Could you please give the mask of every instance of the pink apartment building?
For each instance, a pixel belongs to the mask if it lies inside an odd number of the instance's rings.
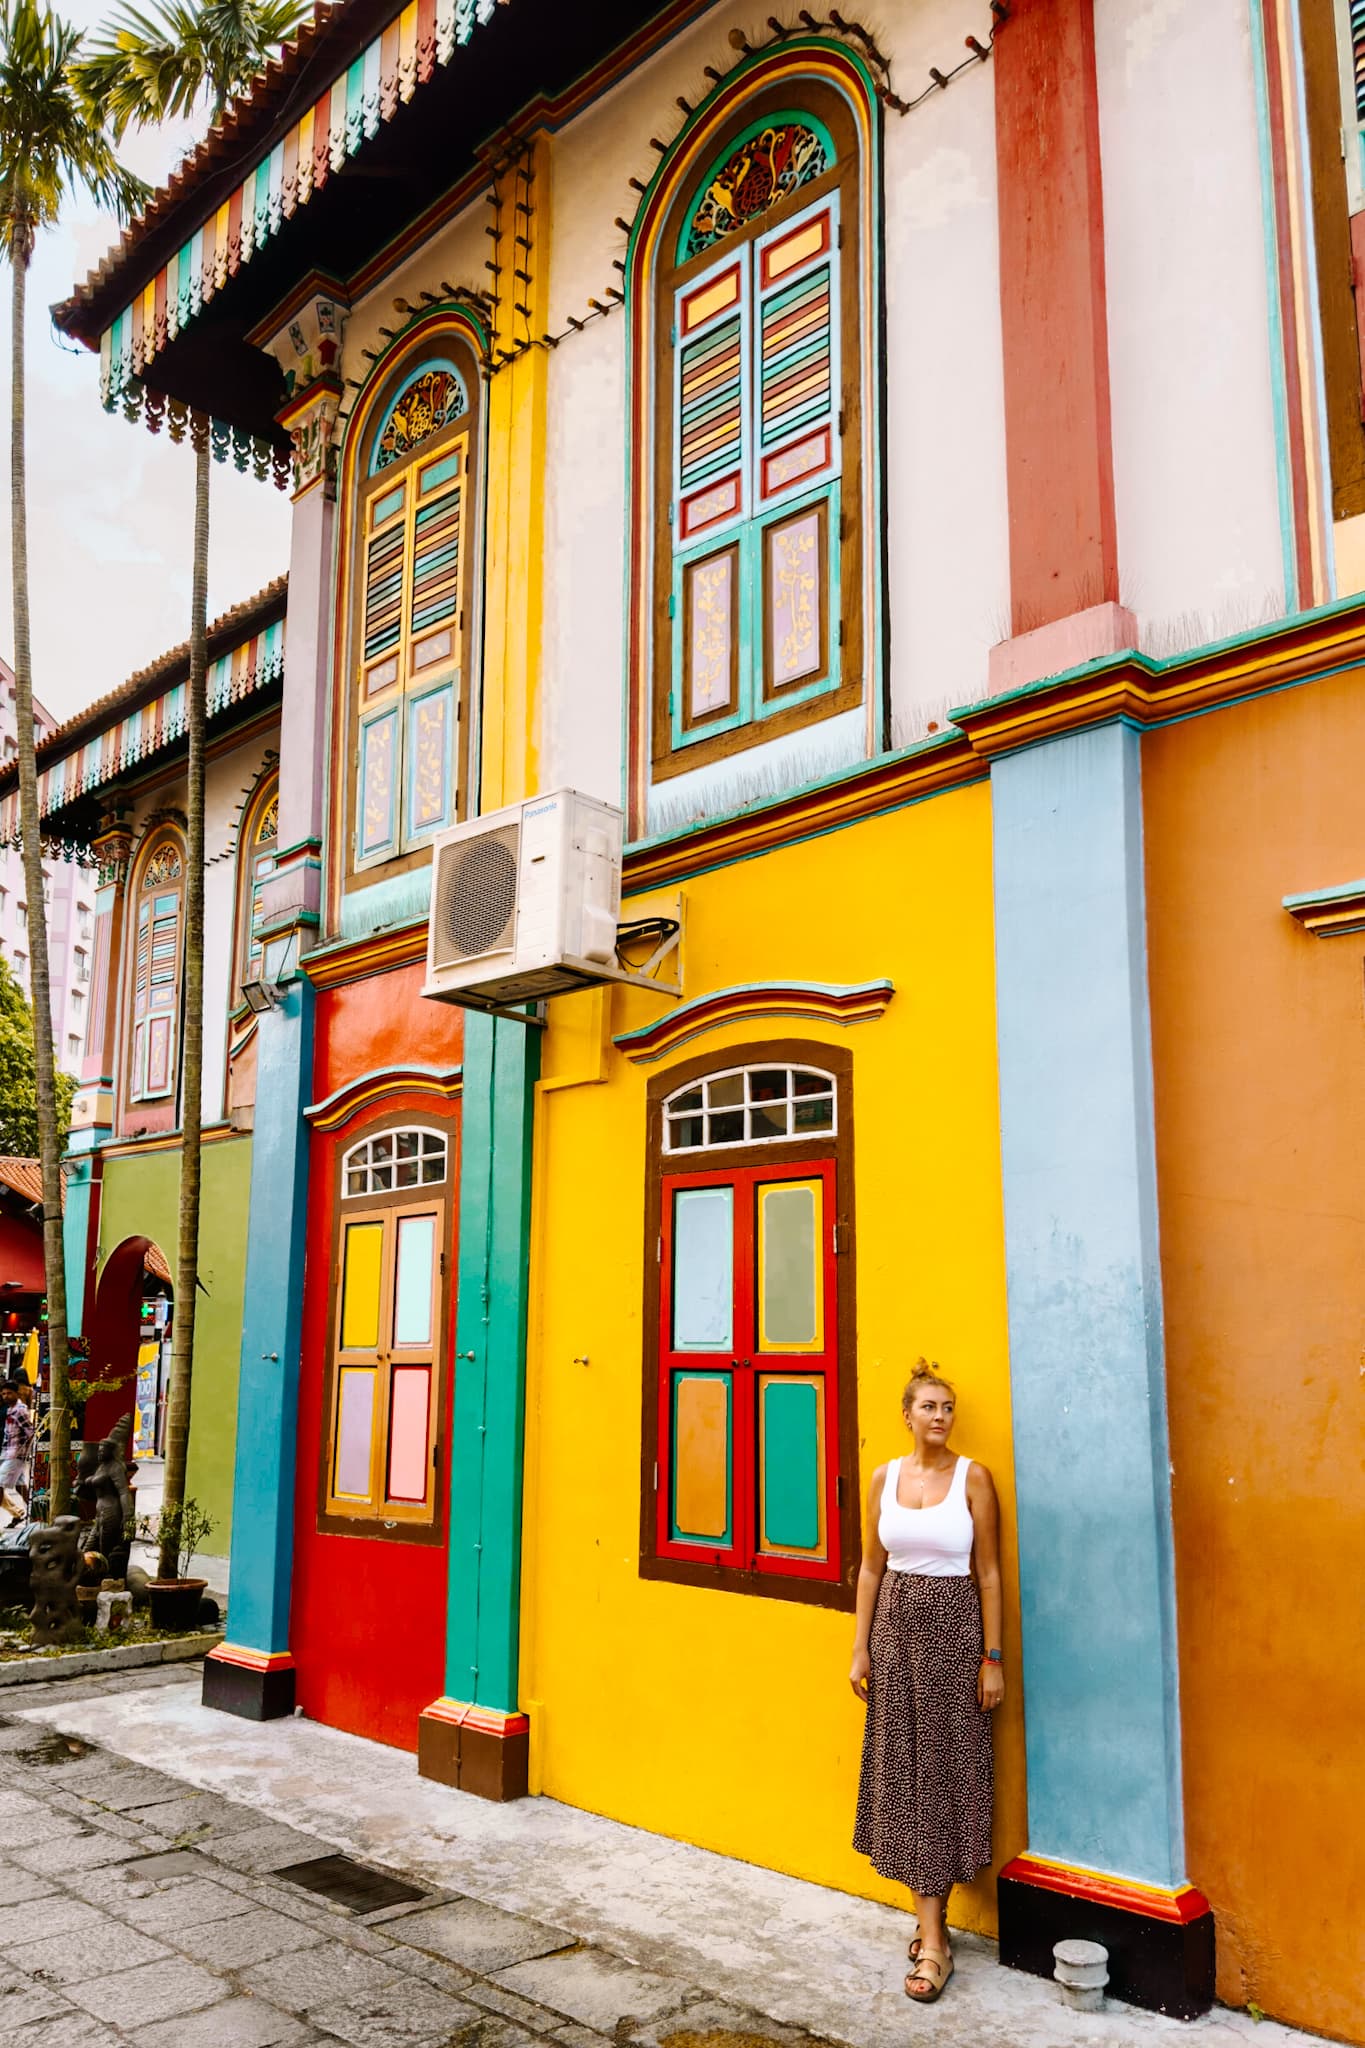
[[[54,1042],[59,1066],[79,1076],[87,1029],[94,922],[95,872],[59,858],[44,861]],[[0,850],[0,951],[27,994],[29,985],[28,903],[21,856],[17,847]],[[17,755],[16,685],[12,669],[0,660],[0,766]],[[42,741],[58,723],[41,704],[35,702],[36,739]]]

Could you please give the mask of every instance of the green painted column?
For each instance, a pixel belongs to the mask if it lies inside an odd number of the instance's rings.
[[[539,1070],[540,1032],[535,1025],[468,1012],[465,1021],[459,1202],[454,1410],[448,1465],[450,1490],[445,1696],[423,1712],[419,1726],[420,1772],[497,1799],[525,1792],[530,1724],[517,1708],[529,1236],[534,1089]]]

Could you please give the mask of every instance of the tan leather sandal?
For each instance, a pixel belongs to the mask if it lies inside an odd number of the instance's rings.
[[[922,1947],[915,1969],[906,1977],[904,1986],[907,1997],[913,2002],[926,2005],[936,2002],[943,1992],[954,1970],[951,1954],[946,1951]],[[911,1988],[914,1983],[927,1984],[930,1988],[922,1993]]]

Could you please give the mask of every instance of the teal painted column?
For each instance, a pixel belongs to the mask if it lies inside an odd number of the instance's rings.
[[[459,1200],[454,1408],[449,1461],[449,1532],[445,1696],[423,1712],[419,1726],[419,1767],[422,1773],[493,1798],[513,1798],[526,1791],[529,1726],[518,1708],[521,1541],[532,1132],[541,1038],[537,1026],[468,1012],[465,1024]]]
[[[94,1275],[94,1248],[98,1222],[98,1186],[94,1172],[97,1147],[104,1133],[91,1128],[74,1133],[65,1161],[67,1171],[63,1212],[63,1241],[68,1335],[88,1334],[86,1327],[93,1301],[87,1303],[87,1287]]]
[[[294,1702],[294,1669],[288,1654],[309,1133],[303,1117],[311,1086],[314,995],[310,985],[298,977],[285,987],[281,1006],[260,1018],[249,1225],[244,1293],[230,1569],[228,1640],[205,1661],[203,1703],[255,1720],[290,1713]]]

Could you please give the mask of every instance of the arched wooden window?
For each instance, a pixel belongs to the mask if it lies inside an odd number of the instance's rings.
[[[184,945],[184,848],[178,832],[166,827],[156,829],[135,871],[131,910],[130,1027],[128,1046],[128,1092],[130,1101],[154,1103],[174,1098],[177,1084],[180,1011]]]
[[[241,985],[261,976],[263,950],[253,931],[261,912],[261,890],[275,869],[279,827],[279,775],[272,773],[262,778],[246,810],[239,843],[238,862],[237,953],[234,1000],[240,1000]]]
[[[460,815],[465,778],[461,715],[470,648],[469,561],[473,526],[478,375],[472,351],[451,337],[440,337],[417,348],[380,386],[352,468],[352,521],[348,680],[349,762],[355,763],[347,874],[419,858],[432,835]]]
[[[843,95],[822,81],[797,79],[756,91],[688,162],[658,233],[652,305],[654,332],[651,772],[655,781],[826,718],[861,701],[864,694],[864,386],[869,311],[864,266],[863,161],[858,128]]]
[[[853,1333],[851,1068],[847,1053],[791,1043],[716,1059],[696,1059],[651,1084],[646,1326],[649,1342],[645,1395],[646,1482],[642,1514],[642,1569],[645,1575],[848,1605],[857,1558],[857,1481]]]

